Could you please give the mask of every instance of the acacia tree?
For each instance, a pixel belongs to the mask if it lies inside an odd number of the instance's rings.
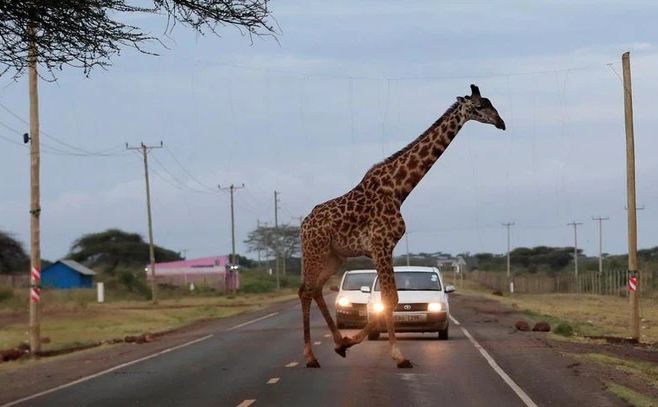
[[[80,68],[87,74],[95,67],[109,66],[111,57],[120,53],[122,48],[134,48],[144,53],[156,54],[144,48],[145,43],[158,40],[135,25],[125,23],[120,19],[137,13],[161,16],[166,19],[165,33],[170,33],[178,23],[190,27],[200,33],[218,33],[218,27],[228,25],[236,27],[248,35],[271,35],[275,33],[268,7],[268,0],[153,0],[138,6],[127,0],[36,0],[18,1],[0,0],[0,64],[3,68],[2,73],[13,70],[15,76],[19,76],[28,68],[30,48],[34,47],[38,64],[50,73],[65,66]]]
[[[9,234],[3,231],[0,231],[0,274],[16,273],[25,269],[25,268],[29,263],[29,258],[25,252],[22,244]]]
[[[245,241],[249,252],[263,251],[269,257],[281,256],[284,260],[300,252],[300,230],[299,226],[281,225],[277,227],[267,226],[260,226],[249,233]],[[284,267],[284,275],[285,273],[285,265]]]

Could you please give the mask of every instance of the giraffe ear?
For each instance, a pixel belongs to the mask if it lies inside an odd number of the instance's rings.
[[[465,98],[460,96],[459,96],[456,98],[459,103],[463,103],[465,100]]]
[[[476,85],[472,84],[470,86],[472,93],[471,97],[474,99],[478,99],[481,97],[479,89]]]

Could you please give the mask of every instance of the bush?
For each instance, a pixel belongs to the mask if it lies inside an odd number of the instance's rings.
[[[556,327],[555,326],[554,333],[562,336],[569,337],[573,335],[574,334],[573,329],[573,327],[569,324],[564,322],[560,322]]]
[[[12,300],[14,296],[13,290],[12,288],[4,287],[0,287],[0,302],[6,302]]]
[[[244,283],[241,287],[241,291],[245,293],[263,293],[273,291],[276,289],[276,282],[271,281],[265,279],[261,280],[257,280]]]

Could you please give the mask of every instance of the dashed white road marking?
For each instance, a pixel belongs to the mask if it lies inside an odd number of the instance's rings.
[[[279,312],[274,312],[258,318],[239,324],[227,329],[226,331],[232,331],[243,327],[265,319],[270,318],[274,316],[279,314]]]
[[[331,337],[331,334],[325,334],[324,337],[327,338]]]
[[[253,399],[249,399],[245,400],[236,406],[239,407],[247,407],[252,405],[257,400]]]
[[[147,356],[124,363],[102,371],[76,380],[26,397],[10,402],[1,406],[0,407],[8,407],[52,393],[75,385],[92,379],[131,365],[136,364],[141,362],[173,351],[179,349],[204,341],[214,336],[215,335],[211,334],[206,336],[157,352]]]
[[[490,355],[474,338],[468,331],[467,329],[462,326],[460,327],[464,334],[474,346],[482,355],[492,368],[505,382],[515,393],[527,407],[537,407],[533,400],[520,388],[495,361]],[[457,325],[462,325],[454,317],[450,316],[450,319]]]
[[[291,362],[287,364],[284,366],[288,368],[294,367],[298,365],[298,362]]]
[[[267,382],[267,384],[275,384],[281,379],[277,377],[273,377],[275,378],[270,378]]]
[[[319,345],[323,342],[319,341],[316,341],[315,340],[314,345]]]

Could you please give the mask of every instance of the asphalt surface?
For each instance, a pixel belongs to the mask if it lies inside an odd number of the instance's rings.
[[[315,353],[322,367],[318,369],[305,369],[302,353],[301,312],[298,303],[290,302],[260,313],[225,320],[216,326],[210,325],[192,333],[171,347],[152,350],[163,353],[123,367],[87,380],[87,374],[80,371],[81,382],[19,403],[26,406],[180,406],[185,405],[240,406],[255,405],[278,406],[434,406],[438,405],[455,406],[592,405],[623,405],[603,392],[599,384],[589,378],[575,377],[562,371],[569,362],[545,349],[537,350],[530,347],[509,353],[511,342],[504,346],[505,336],[494,340],[501,348],[489,347],[494,363],[512,383],[506,382],[460,327],[468,329],[476,341],[481,340],[485,350],[495,334],[511,336],[506,329],[482,333],[465,301],[452,301],[451,312],[458,320],[463,313],[462,326],[451,323],[449,341],[438,341],[435,334],[400,334],[401,352],[414,363],[414,369],[397,369],[389,354],[386,336],[375,342],[367,341],[350,349],[345,360],[333,352],[334,345],[319,311],[313,306],[311,322]],[[66,383],[60,379],[41,384],[31,394]],[[515,386],[529,398],[524,399],[514,390]],[[117,357],[117,363],[132,363]],[[85,371],[93,372],[93,366]]]

